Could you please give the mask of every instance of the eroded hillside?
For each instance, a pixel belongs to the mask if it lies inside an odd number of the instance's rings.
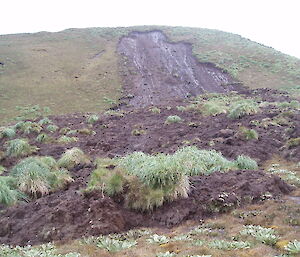
[[[300,83],[300,59],[294,58],[236,35],[214,30],[193,28],[145,26],[146,27],[72,29],[56,33],[43,32],[34,34],[21,34],[0,36],[0,118],[9,121],[16,113],[15,106],[21,106],[38,104],[42,106],[48,106],[53,110],[53,114],[69,113],[81,111],[101,111],[116,103],[122,92],[121,87],[129,82],[122,83],[121,75],[125,67],[119,66],[121,59],[117,51],[117,46],[122,35],[126,37],[133,31],[146,31],[161,30],[172,43],[186,42],[191,44],[194,56],[201,62],[214,64],[247,86],[255,88],[264,87],[269,87],[273,88],[286,87],[296,88]],[[199,80],[194,69],[193,76],[175,71],[167,76],[164,84],[173,84],[180,85],[182,81],[188,78],[194,85],[193,78]],[[205,67],[205,65],[196,69],[211,69],[215,71],[214,66]],[[189,59],[193,67],[196,61],[193,57]],[[197,92],[197,90],[191,90],[191,84],[187,91]],[[180,94],[184,94],[185,89]]]
[[[151,31],[149,32],[133,32],[128,36],[122,37],[119,43],[118,48],[119,53],[123,56],[122,66],[124,70],[123,72],[124,88],[131,96],[130,104],[138,107],[150,105],[154,105],[180,98],[182,99],[187,97],[210,92],[223,93],[231,91],[235,88],[233,85],[233,80],[230,75],[208,63],[200,63],[192,54],[192,49],[191,45],[183,42],[175,43],[169,43],[165,35],[160,31]]]

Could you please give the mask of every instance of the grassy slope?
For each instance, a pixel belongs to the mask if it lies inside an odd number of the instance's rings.
[[[110,105],[102,99],[106,97],[116,99],[121,95],[121,82],[118,70],[118,55],[116,51],[116,45],[120,37],[132,30],[162,29],[173,41],[183,40],[193,44],[194,53],[200,61],[213,62],[222,68],[227,70],[246,85],[254,88],[261,87],[272,87],[276,88],[300,85],[300,60],[289,56],[236,35],[215,30],[177,27],[147,27],[117,28],[116,29],[106,28],[71,29],[56,33],[43,32],[34,34],[21,34],[0,36],[0,62],[4,63],[4,66],[0,65],[0,120],[7,119],[15,116],[15,106],[37,104],[50,107],[55,114],[83,111],[101,111]]]

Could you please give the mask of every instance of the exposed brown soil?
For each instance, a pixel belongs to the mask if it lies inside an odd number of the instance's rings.
[[[276,197],[291,192],[292,188],[276,176],[268,175],[261,171],[235,171],[227,173],[221,173],[217,172],[208,176],[198,176],[191,178],[192,189],[188,198],[169,203],[151,213],[141,213],[128,210],[124,208],[122,202],[116,201],[108,197],[103,197],[101,193],[97,192],[87,195],[82,195],[77,189],[85,183],[75,182],[68,190],[55,193],[32,202],[22,204],[6,209],[2,214],[0,220],[0,243],[21,245],[28,244],[36,244],[56,240],[66,240],[91,235],[95,235],[119,232],[132,228],[142,226],[173,226],[190,219],[199,220],[220,213],[225,212],[235,207],[250,203],[262,201],[269,197]]]
[[[150,111],[148,107],[127,111],[122,117],[102,115],[99,120],[95,123],[91,129],[95,131],[96,135],[89,135],[75,134],[78,138],[78,142],[67,144],[58,144],[56,143],[42,144],[35,141],[37,134],[24,135],[29,138],[31,144],[36,145],[41,149],[36,153],[39,155],[50,155],[58,159],[65,150],[75,146],[79,147],[92,157],[103,156],[113,157],[122,155],[136,151],[142,151],[148,153],[164,152],[169,153],[175,152],[178,148],[187,145],[194,145],[204,149],[215,149],[222,152],[226,157],[232,159],[242,154],[247,155],[255,159],[259,162],[265,161],[275,155],[280,154],[288,159],[296,161],[300,159],[300,147],[295,146],[290,148],[284,147],[287,141],[287,137],[296,138],[300,136],[300,114],[295,114],[290,118],[294,125],[269,126],[269,128],[257,127],[248,123],[253,120],[260,121],[265,118],[271,118],[281,113],[278,111],[269,107],[263,108],[262,112],[258,114],[246,116],[237,120],[233,120],[229,118],[224,114],[213,117],[212,116],[206,117],[195,111],[178,111],[176,107],[182,105],[187,105],[182,101],[173,101],[170,110],[165,106],[161,106],[161,113],[154,113]],[[86,115],[82,114],[75,114],[71,115],[66,115],[50,117],[60,128],[67,127],[74,129],[87,128],[86,119]],[[269,91],[262,90],[254,94],[253,91],[247,92],[248,95],[255,96],[259,96],[269,101],[283,101],[288,100],[285,96]],[[259,133],[259,140],[246,140],[240,137],[238,133],[240,125],[250,128],[254,128]],[[182,122],[166,125],[165,120],[170,115],[177,115],[182,118]],[[7,158],[1,161],[1,165],[8,167],[12,166],[17,160],[14,158]],[[4,149],[4,144],[7,139],[0,139],[0,151]],[[52,134],[44,130],[44,132],[56,138],[62,136],[57,132]],[[141,131],[141,135],[135,135],[134,130]],[[291,127],[288,132],[285,130]]]
[[[118,47],[118,52],[123,56],[122,69],[122,75],[124,83],[124,88],[127,94],[131,94],[128,100],[129,105],[136,107],[140,107],[170,102],[176,99],[181,99],[207,92],[218,92],[223,93],[242,89],[234,84],[234,80],[226,73],[209,63],[199,63],[196,58],[192,55],[192,45],[183,42],[171,43],[161,31],[151,31],[149,32],[133,32],[126,36],[121,38]]]

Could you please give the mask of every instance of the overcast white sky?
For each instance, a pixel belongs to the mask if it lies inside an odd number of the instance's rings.
[[[45,31],[58,31],[69,28],[102,27],[130,26],[139,25],[158,25],[185,26],[217,29],[238,34],[286,53],[300,58],[300,0],[183,0],[179,1],[174,0],[65,0],[1,0],[0,19],[0,34],[6,34]]]

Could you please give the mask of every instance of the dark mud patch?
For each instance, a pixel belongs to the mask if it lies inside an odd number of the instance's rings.
[[[190,178],[192,189],[187,199],[182,199],[166,204],[150,213],[141,213],[125,209],[121,201],[116,201],[99,193],[95,192],[88,195],[83,195],[73,187],[28,203],[20,204],[2,211],[0,219],[0,243],[17,245],[36,244],[58,240],[65,240],[79,238],[83,236],[115,233],[142,226],[154,226],[171,227],[187,220],[197,220],[206,218],[232,209],[250,203],[262,201],[270,197],[274,198],[290,192],[293,188],[277,177],[260,171],[235,171],[227,173],[221,173],[217,172],[208,176],[198,176]]]
[[[123,56],[121,64],[122,69],[121,74],[123,78],[124,90],[131,96],[128,100],[129,105],[136,107],[141,107],[156,104],[166,103],[175,99],[181,99],[208,92],[215,92],[222,93],[240,89],[240,86],[234,85],[234,81],[229,74],[217,68],[213,64],[207,63],[201,63],[192,55],[192,45],[183,42],[173,43],[169,42],[166,36],[160,31],[151,31],[149,32],[133,32],[126,36],[122,37],[118,45],[118,52]]]

